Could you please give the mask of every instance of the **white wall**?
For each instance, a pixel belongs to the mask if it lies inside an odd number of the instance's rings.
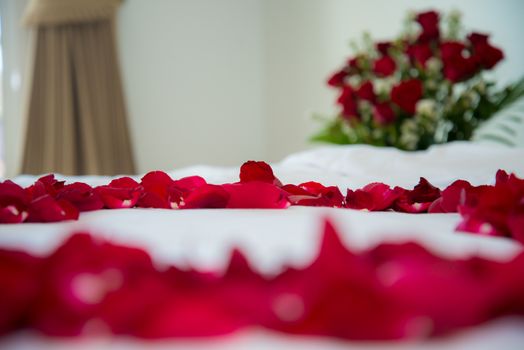
[[[4,131],[4,159],[6,170],[5,176],[15,176],[20,167],[20,161],[22,156],[23,142],[25,131],[25,125],[23,115],[24,97],[27,86],[27,72],[29,45],[29,33],[22,28],[20,21],[21,16],[28,0],[0,0],[0,14],[2,22],[3,74],[3,117]]]
[[[362,31],[367,30],[376,38],[385,39],[396,36],[407,9],[446,9],[457,8],[463,12],[465,27],[493,33],[492,41],[504,49],[507,59],[496,69],[495,76],[503,83],[524,75],[524,0],[366,0],[125,0],[118,18],[119,46],[135,154],[140,172],[152,169],[169,169],[197,163],[236,165],[247,159],[279,160],[288,153],[308,147],[307,138],[319,127],[310,116],[315,112],[334,113],[334,92],[325,86],[325,78],[350,55],[349,40],[360,37]],[[27,36],[14,17],[20,14],[26,0],[0,0],[3,19],[4,39],[6,78],[13,69],[23,73]],[[21,89],[13,91],[6,88],[5,105],[7,175],[16,174],[21,153],[22,137]],[[5,33],[6,26],[12,33]]]
[[[264,74],[263,59],[261,2],[257,0],[222,0],[218,1],[200,0],[183,1],[163,0],[129,0],[124,3],[119,18],[120,51],[135,152],[140,172],[160,168],[169,169],[195,163],[235,165],[245,159],[264,158],[266,138],[263,93]]]

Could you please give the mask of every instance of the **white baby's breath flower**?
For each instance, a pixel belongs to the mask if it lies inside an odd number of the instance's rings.
[[[403,146],[408,150],[412,150],[416,149],[417,144],[420,138],[418,130],[418,124],[416,119],[405,119],[400,128],[400,141]]]
[[[347,82],[350,85],[355,87],[360,85],[361,80],[360,76],[354,75],[347,78],[346,77]]]
[[[411,150],[417,149],[416,148],[416,146],[419,140],[419,136],[415,133],[402,133],[400,138],[400,142],[404,145],[406,149]]]
[[[433,80],[429,80],[425,82],[426,88],[430,90],[437,90],[439,88],[439,84],[435,81]]]
[[[461,20],[462,14],[458,9],[452,9],[449,13],[449,18],[451,21],[455,21],[457,22]]]
[[[482,80],[475,85],[476,90],[481,94],[485,94],[486,90],[486,83]]]
[[[402,132],[406,131],[407,132],[413,131],[417,129],[417,124],[415,120],[413,119],[407,119],[402,123],[401,128]]]
[[[377,78],[374,82],[373,89],[375,94],[380,95],[380,94],[384,94],[389,95],[392,88],[394,84],[394,79],[390,78]]]
[[[464,108],[469,109],[469,108],[473,108],[477,103],[478,97],[477,93],[476,93],[472,90],[468,90],[464,92],[462,96],[462,101]]]
[[[433,117],[436,113],[436,105],[434,100],[432,99],[422,99],[417,102],[416,107],[416,113],[422,115],[430,117]]]
[[[440,72],[440,71],[442,67],[442,62],[439,58],[435,57],[432,57],[426,61],[426,66],[428,73],[433,74]]]
[[[407,20],[412,21],[414,21],[416,19],[417,15],[417,11],[416,11],[412,9],[410,9],[409,11],[408,9],[406,16]]]

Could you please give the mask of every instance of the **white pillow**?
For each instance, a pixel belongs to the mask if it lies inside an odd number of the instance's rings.
[[[524,97],[522,97],[508,107],[498,112],[488,121],[477,129],[474,134],[472,140],[475,141],[495,143],[506,145],[512,147],[524,147]]]

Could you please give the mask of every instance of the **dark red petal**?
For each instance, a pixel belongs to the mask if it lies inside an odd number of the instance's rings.
[[[328,85],[334,87],[340,87],[344,85],[345,78],[349,75],[348,74],[345,70],[341,70],[336,72],[331,76],[330,76],[327,82]]]
[[[30,195],[31,195],[32,199],[35,199],[46,194],[48,194],[55,198],[57,193],[64,185],[65,181],[60,181],[56,180],[54,174],[50,174],[40,178],[31,186],[27,190]]]
[[[346,207],[351,209],[362,210],[373,210],[374,206],[375,206],[374,199],[371,193],[358,189],[354,191],[349,189],[348,188],[346,198]]]
[[[392,58],[388,56],[385,56],[380,58],[375,61],[373,66],[373,70],[378,76],[383,77],[387,77],[393,74],[396,70],[397,66],[395,62]]]
[[[510,231],[512,237],[518,241],[522,244],[524,244],[524,207],[522,204],[518,211],[511,213],[508,218],[508,227]]]
[[[199,187],[194,190],[184,197],[182,201],[178,204],[181,209],[191,209],[214,208],[226,208],[229,200],[229,194],[222,186],[207,184]]]
[[[142,186],[132,178],[128,177],[122,177],[111,181],[108,185],[102,186],[98,186],[95,191],[103,201],[105,208],[112,209],[132,208],[137,204],[138,200],[142,194],[143,190]]]
[[[376,182],[369,184],[363,187],[362,190],[372,195],[374,204],[371,210],[380,211],[385,210],[390,208],[395,200],[399,197],[399,192],[395,191],[385,184]]]
[[[317,182],[311,181],[300,184],[299,187],[309,194],[305,196],[300,195],[296,196],[292,196],[291,201],[297,205],[310,206],[342,207],[344,203],[344,197],[337,186],[329,186],[327,187]]]
[[[203,178],[199,176],[188,176],[190,177],[186,177],[173,181],[173,185],[178,188],[182,189],[184,191],[191,191],[207,184],[207,183],[204,178]]]
[[[240,169],[240,182],[243,183],[253,181],[257,181],[269,183],[273,184],[277,186],[282,186],[282,183],[276,178],[270,165],[262,161],[248,161],[243,164]]]
[[[423,94],[423,85],[421,81],[417,79],[410,79],[408,80],[402,81],[393,87],[391,91],[391,101],[407,113],[411,115],[415,114],[416,108],[416,103],[422,98]]]
[[[68,201],[76,207],[77,207],[79,211],[89,211],[102,209],[104,206],[104,204],[98,193],[96,193],[92,187],[84,183],[77,182],[67,185],[66,185],[57,192],[56,199],[63,199]]]
[[[28,215],[28,209],[30,197],[28,193],[23,188],[9,180],[5,180],[7,181],[0,183],[0,223],[19,223],[24,222]]]
[[[288,207],[290,203],[287,198],[287,194],[275,185],[257,181],[251,181],[251,182],[231,184],[226,184],[222,186],[229,194],[230,196],[227,208],[246,208],[255,209],[259,208],[276,209],[283,209]]]
[[[131,208],[135,206],[138,200],[142,193],[140,188],[122,188],[107,186],[98,186],[95,190],[98,194],[104,203],[104,207],[110,209],[116,209]]]
[[[31,311],[31,308],[39,292],[39,275],[42,259],[31,256],[26,253],[0,249],[0,320],[0,335],[17,330],[24,324]]]
[[[56,200],[50,195],[45,195],[32,201],[29,208],[29,216],[27,220],[30,222],[54,222],[66,220],[74,220],[78,219],[79,213],[78,209],[69,202],[64,200]]]
[[[462,180],[457,180],[442,191],[440,198],[436,199],[428,211],[431,213],[443,213],[458,212],[458,206],[466,204],[468,193],[472,187],[470,183],[466,181]]]
[[[356,96],[360,99],[365,100],[372,102],[375,100],[375,96],[372,82],[368,80],[368,81],[363,82],[355,92]]]
[[[495,227],[488,222],[484,220],[468,215],[464,215],[464,211],[465,210],[461,210],[461,215],[463,215],[463,219],[456,228],[457,231],[461,231],[473,233],[482,235],[491,236],[497,236],[501,237],[506,235],[505,233],[501,232]]]
[[[139,187],[140,185],[138,182],[133,179],[129,177],[122,177],[113,180],[109,183],[109,187],[116,188],[132,188],[134,189]]]
[[[146,174],[141,181],[141,185],[143,186],[144,192],[137,204],[138,207],[149,208],[171,208],[169,190],[174,185],[174,181],[164,172],[160,171],[154,171]]]

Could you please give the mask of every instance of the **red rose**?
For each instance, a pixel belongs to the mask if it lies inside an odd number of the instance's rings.
[[[466,47],[463,43],[450,41],[451,42],[445,42],[440,45],[441,55],[443,66],[443,75],[449,80],[453,82],[457,82],[468,79],[478,71],[477,58],[472,55],[467,53]]]
[[[328,79],[327,83],[329,86],[336,87],[340,87],[344,85],[345,78],[346,78],[348,74],[345,70],[341,70],[336,72]]]
[[[344,87],[337,101],[342,107],[342,115],[347,118],[358,118],[357,106],[355,93],[351,86],[344,86]]]
[[[504,58],[503,52],[498,48],[487,44],[483,45],[476,46],[474,53],[477,60],[482,67],[486,69],[491,69],[499,62]]]
[[[487,43],[489,36],[489,35],[481,33],[473,32],[467,36],[468,39],[472,46],[482,45],[483,44],[487,44]]]
[[[378,59],[374,62],[373,70],[378,76],[385,77],[392,75],[395,72],[396,68],[396,64],[394,60],[390,57],[389,56],[385,56]]]
[[[359,68],[359,61],[360,57],[356,56],[358,57],[355,57],[348,59],[347,63],[350,69],[354,70],[358,70]]]
[[[355,91],[355,93],[358,98],[372,102],[375,100],[375,96],[372,82],[368,80],[361,84],[359,88]]]
[[[491,69],[499,62],[504,58],[503,52],[498,48],[486,43],[487,44],[480,44],[474,47],[474,57],[480,66],[481,65],[485,69]]]
[[[504,54],[500,49],[489,44],[488,40],[490,35],[479,33],[474,32],[468,35],[468,39],[471,44],[473,52],[474,57],[478,63],[480,65],[485,69],[489,69],[493,68],[496,64],[504,58]]]
[[[429,45],[427,44],[415,44],[410,46],[409,46],[407,50],[407,54],[412,62],[417,63],[421,66],[425,68],[426,63],[433,55],[432,51]]]
[[[392,46],[391,42],[387,41],[383,42],[379,42],[376,44],[376,48],[382,56],[388,56],[388,51],[391,46]]]
[[[389,124],[395,121],[396,117],[395,113],[394,112],[389,103],[385,102],[383,103],[379,103],[373,106],[373,117],[374,119],[378,124],[385,125]]]
[[[418,38],[418,42],[425,42],[440,38],[439,25],[439,14],[434,11],[427,11],[429,12],[424,12],[417,15],[416,20],[420,25],[422,27],[422,31]]]
[[[409,79],[401,82],[392,88],[391,95],[391,101],[401,108],[404,111],[409,114],[414,115],[416,108],[416,103],[419,101],[423,94],[423,86],[421,81],[417,79]]]

